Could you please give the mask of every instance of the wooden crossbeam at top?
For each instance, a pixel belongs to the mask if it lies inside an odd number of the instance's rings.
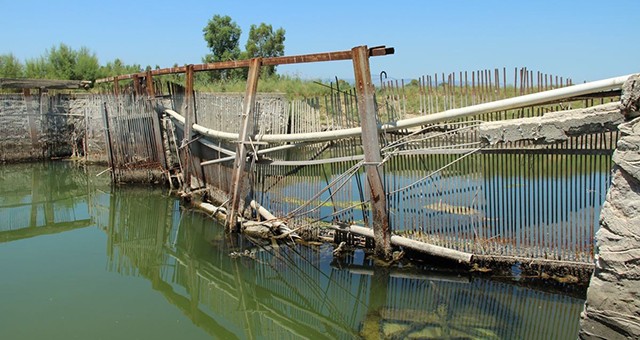
[[[351,49],[346,51],[339,51],[300,55],[262,58],[261,63],[264,66],[320,62],[344,60],[352,60],[352,53]],[[240,68],[249,67],[250,59],[238,60],[199,64],[193,65],[194,72]],[[104,83],[119,80],[133,79],[137,77],[142,78],[146,77],[149,73],[147,72],[141,72],[98,79],[94,83]],[[150,75],[155,76],[182,73],[186,73],[188,67],[183,66],[179,67],[175,67],[151,70]],[[394,48],[388,48],[383,46],[369,48],[369,56],[381,56],[394,54]]]

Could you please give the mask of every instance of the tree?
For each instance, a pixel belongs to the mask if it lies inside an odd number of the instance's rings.
[[[17,78],[22,77],[24,70],[22,63],[12,54],[5,54],[0,56],[0,77],[7,78]]]
[[[27,78],[46,79],[83,80],[95,80],[100,74],[100,67],[97,56],[87,48],[82,47],[77,51],[62,43],[58,47],[54,46],[40,57],[25,61],[25,74]]]
[[[25,62],[25,75],[27,78],[40,79],[51,78],[47,76],[48,70],[46,58],[42,57],[37,57],[39,58],[30,59]]]
[[[285,30],[282,28],[278,28],[274,33],[272,26],[261,22],[260,26],[252,25],[249,32],[249,36],[245,47],[248,58],[261,57],[275,57],[284,55]],[[275,66],[264,66],[262,69],[262,75],[269,76],[275,74]]]
[[[239,40],[241,33],[240,27],[228,16],[215,15],[209,20],[207,25],[203,29],[204,37],[208,47],[212,53],[206,55],[203,61],[207,63],[238,59],[241,54],[239,47]],[[229,76],[229,72],[221,71],[212,73],[213,79],[224,79]]]
[[[121,59],[117,58],[111,62],[107,62],[106,65],[101,67],[100,72],[101,77],[107,77],[125,74],[136,73],[141,72],[141,66],[137,64],[131,65],[126,65]]]
[[[62,43],[58,47],[54,46],[50,50],[46,52],[47,66],[47,77],[53,79],[73,79],[74,73],[74,69],[76,65],[77,53],[72,48]]]
[[[81,47],[79,51],[76,53],[76,57],[75,66],[73,70],[71,79],[78,80],[88,80],[92,81],[98,78],[100,67],[99,62],[97,56],[93,53],[86,47]]]

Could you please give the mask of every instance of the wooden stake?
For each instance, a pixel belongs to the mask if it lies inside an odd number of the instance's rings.
[[[237,215],[239,210],[239,205],[242,193],[243,175],[246,165],[247,145],[250,141],[250,136],[253,132],[254,111],[256,99],[257,87],[261,63],[261,58],[252,58],[249,64],[249,71],[245,96],[244,101],[242,119],[242,128],[236,148],[236,156],[233,169],[230,195],[231,199],[227,217],[227,230],[232,232],[236,230]]]
[[[373,88],[369,64],[369,51],[366,45],[352,48],[354,72],[357,92],[357,105],[362,127],[362,145],[364,153],[366,176],[369,184],[373,217],[373,226],[376,254],[381,257],[387,259],[391,257],[390,231],[387,210],[386,196],[378,168],[381,162],[380,142],[379,137]]]

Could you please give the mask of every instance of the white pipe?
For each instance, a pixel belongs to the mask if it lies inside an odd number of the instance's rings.
[[[445,258],[469,265],[472,259],[472,254],[431,244],[410,239],[396,235],[392,235],[390,241],[391,244],[397,246],[410,249],[433,256],[438,257]],[[341,231],[350,232],[359,235],[371,238],[374,238],[374,231],[370,228],[354,225],[352,225],[345,228],[338,226],[329,226],[330,229]]]
[[[448,110],[436,113],[385,124],[378,128],[383,131],[392,131],[430,124],[485,113],[501,111],[530,106],[563,99],[620,88],[631,75],[617,77],[531,94],[460,108]],[[260,139],[261,142],[276,143],[299,142],[318,142],[353,137],[361,135],[361,127],[346,129],[308,133],[263,135]],[[212,130],[198,124],[194,124],[192,129],[202,134],[213,138],[227,140],[238,140],[238,134]],[[175,111],[166,108],[165,112],[184,124],[184,118]]]

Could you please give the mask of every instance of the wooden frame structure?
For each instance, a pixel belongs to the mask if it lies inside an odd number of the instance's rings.
[[[363,125],[361,134],[365,153],[364,158],[372,202],[372,227],[375,237],[375,251],[381,257],[390,258],[391,254],[390,232],[385,192],[378,169],[381,159],[373,84],[370,72],[369,57],[394,54],[394,49],[383,46],[369,48],[365,46],[357,46],[350,50],[292,56],[247,59],[185,66],[161,69],[100,79],[96,80],[96,84],[113,82],[116,96],[120,90],[119,81],[133,79],[135,94],[142,95],[142,79],[146,82],[148,96],[153,97],[153,76],[186,73],[186,94],[185,131],[182,156],[187,167],[184,171],[185,181],[185,189],[189,191],[191,183],[190,172],[188,167],[191,147],[192,127],[195,121],[193,77],[195,72],[241,68],[249,68],[249,72],[243,107],[241,129],[237,143],[232,178],[229,206],[226,223],[228,231],[236,231],[237,219],[242,190],[242,177],[246,169],[247,144],[254,138],[249,134],[252,129],[260,67],[265,66],[347,60],[352,60],[357,89],[358,110]]]

